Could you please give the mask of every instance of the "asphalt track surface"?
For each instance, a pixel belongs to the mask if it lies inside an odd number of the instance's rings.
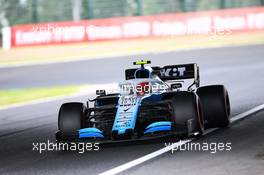
[[[91,83],[109,83],[123,80],[125,67],[130,68],[131,62],[139,58],[151,58],[154,65],[176,64],[194,62],[200,65],[202,85],[215,84],[224,84],[229,91],[233,116],[248,110],[256,106],[264,103],[263,82],[264,78],[264,45],[208,49],[189,51],[173,52],[161,54],[151,54],[135,56],[128,58],[123,57],[44,65],[0,69],[0,88],[38,87],[60,85]],[[84,101],[92,96],[87,96],[74,99],[66,99],[57,101],[14,108],[4,110],[0,110],[0,174],[98,174],[140,157],[164,147],[164,143],[138,144],[106,147],[100,148],[100,151],[92,151],[81,154],[74,152],[68,152],[46,151],[41,154],[33,149],[32,143],[40,142],[55,141],[54,134],[57,128],[57,112],[61,103],[68,101]],[[174,153],[169,152],[126,171],[122,174],[223,174],[262,174],[264,170],[264,111],[260,112],[233,124],[228,128],[218,130],[195,141],[197,143],[210,143],[229,142],[233,145],[231,151],[219,151],[213,154],[208,151],[181,151]]]

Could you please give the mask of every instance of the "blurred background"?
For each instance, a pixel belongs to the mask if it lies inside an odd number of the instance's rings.
[[[76,21],[84,19],[105,18],[127,16],[135,16],[152,15],[168,13],[199,11],[218,9],[233,8],[257,6],[264,5],[264,0],[65,0],[61,1],[47,0],[0,0],[0,17],[2,26],[8,25],[43,22],[62,21]]]

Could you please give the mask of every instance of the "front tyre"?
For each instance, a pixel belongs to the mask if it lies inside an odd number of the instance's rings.
[[[83,127],[84,125],[84,116],[86,108],[83,103],[79,103],[76,102],[72,103],[66,103],[62,105],[59,111],[58,122],[58,127],[60,132],[61,138],[61,139],[66,140],[76,136],[77,131]]]
[[[195,93],[189,92],[177,92],[172,99],[173,115],[174,113],[172,120],[174,123],[177,130],[177,127],[183,127],[184,130],[187,130],[188,136],[193,135],[197,137],[203,134],[204,128],[203,119],[203,115],[201,109],[199,98]],[[191,130],[191,134],[190,132],[190,128],[188,128],[188,121],[191,121],[192,125]]]
[[[226,89],[223,85],[210,85],[212,86],[207,86],[201,87],[197,89],[197,93],[200,98],[203,112],[205,120],[205,128],[223,127],[227,127],[230,123],[230,117],[229,119],[230,113],[230,106],[229,97],[228,93]]]

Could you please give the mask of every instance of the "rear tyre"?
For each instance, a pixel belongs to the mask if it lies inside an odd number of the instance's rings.
[[[75,102],[77,103],[66,103],[62,105],[59,111],[58,123],[58,127],[60,131],[61,137],[61,139],[66,140],[76,136],[77,131],[83,127],[84,125],[84,116],[86,108],[83,103],[79,103]]]
[[[203,124],[203,117],[200,103],[199,98],[195,93],[189,92],[178,92],[180,93],[176,93],[172,99],[173,115],[174,113],[172,120],[175,125],[176,129],[180,127],[182,127],[188,131],[188,120],[192,120],[192,133],[196,133],[195,137],[197,137],[203,134],[204,129]],[[189,134],[191,133],[187,132],[189,136]]]
[[[226,127],[228,126],[230,122],[230,117],[229,119],[230,113],[230,105],[228,93],[224,86],[222,85],[214,85],[210,86],[207,86],[198,88],[197,91],[198,96],[200,97],[202,109],[204,115],[205,123],[205,127],[207,128],[222,127]]]

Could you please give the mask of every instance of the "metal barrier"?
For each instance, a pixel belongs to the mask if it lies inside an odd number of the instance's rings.
[[[0,6],[0,29],[1,27],[1,15],[5,17],[8,21],[10,26],[15,24],[26,23],[51,22],[52,21],[78,21],[83,19],[106,18],[126,16],[136,16],[151,15],[169,13],[185,12],[211,10],[229,8],[234,8],[256,6],[264,5],[264,0],[65,0],[61,1],[47,0],[22,0],[15,2],[7,0],[3,0]]]

